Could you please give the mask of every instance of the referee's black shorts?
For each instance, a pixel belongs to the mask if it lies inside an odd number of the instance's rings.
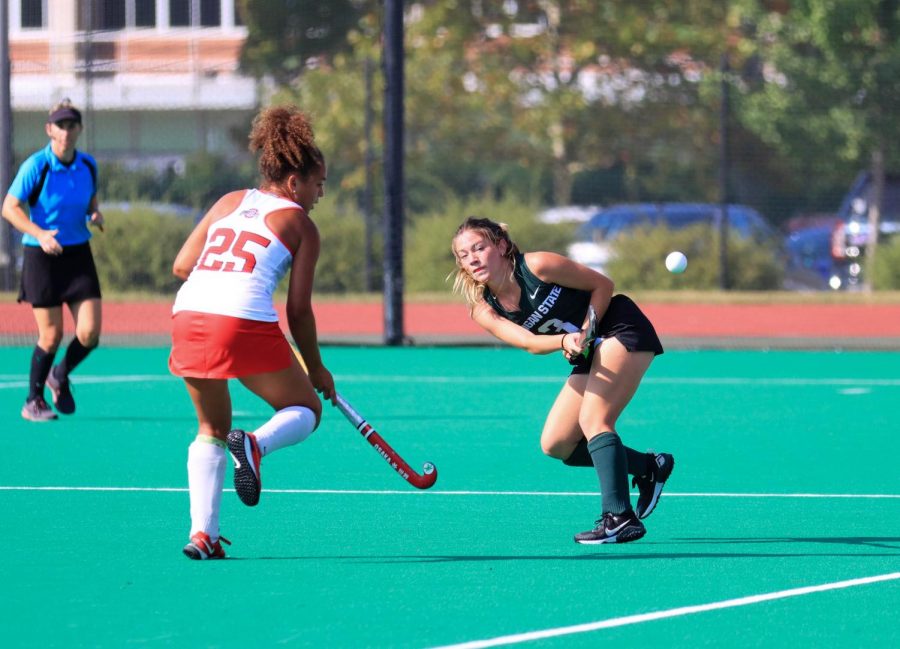
[[[47,254],[39,246],[24,246],[23,270],[18,301],[30,303],[34,308],[46,308],[75,303],[94,298],[101,298],[100,285],[89,242],[83,244],[64,246],[62,253],[57,256]]]
[[[612,298],[608,307],[598,324],[599,338],[608,338],[615,337],[629,352],[642,351],[649,351],[657,355],[662,354],[664,350],[660,340],[651,322],[635,303],[629,298],[622,294],[617,294]],[[586,374],[590,372],[592,360],[598,346],[594,346],[586,357],[580,355],[571,374]]]

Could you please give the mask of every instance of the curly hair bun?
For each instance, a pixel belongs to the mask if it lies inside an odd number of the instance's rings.
[[[249,147],[251,151],[260,153],[259,168],[261,174],[268,182],[279,182],[292,172],[297,170],[304,177],[324,164],[324,158],[315,143],[315,137],[311,122],[307,115],[294,106],[273,106],[262,111],[255,117],[249,139]]]

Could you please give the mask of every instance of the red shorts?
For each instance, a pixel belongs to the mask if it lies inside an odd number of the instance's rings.
[[[277,322],[262,322],[226,316],[189,311],[180,311],[173,316],[172,348],[169,360],[169,369],[175,376],[212,379],[225,379],[283,370],[290,366],[294,357],[291,349]]]

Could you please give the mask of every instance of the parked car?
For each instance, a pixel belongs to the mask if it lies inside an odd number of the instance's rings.
[[[843,199],[838,212],[839,222],[832,231],[831,251],[837,270],[834,289],[854,290],[862,287],[866,249],[869,238],[868,215],[874,193],[874,184],[871,172],[866,171],[860,173]],[[882,206],[879,223],[879,242],[885,241],[900,232],[900,175],[887,174],[885,178]]]
[[[835,230],[842,222],[837,216],[832,215],[829,219],[823,219],[806,226],[790,227],[784,241],[785,261],[784,288],[788,290],[802,291],[819,290],[836,290],[845,285],[847,280],[845,268],[832,256],[832,243]]]
[[[612,253],[611,243],[619,236],[642,226],[664,225],[670,229],[677,229],[700,223],[718,226],[722,211],[722,205],[709,203],[641,203],[637,204],[620,204],[599,210],[578,229],[575,242],[569,246],[568,256],[603,273]],[[728,228],[743,237],[774,238],[774,230],[756,210],[740,204],[728,204]]]
[[[538,220],[543,223],[554,224],[578,222],[583,223],[587,221],[601,209],[596,206],[569,205],[565,206],[550,208],[539,213]]]

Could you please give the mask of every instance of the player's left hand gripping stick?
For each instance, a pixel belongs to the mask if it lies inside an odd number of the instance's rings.
[[[437,479],[438,472],[434,464],[427,462],[423,465],[423,476],[416,473],[408,464],[340,394],[336,394],[336,405],[344,415],[357,429],[361,434],[404,480],[418,489],[427,489],[434,485]]]

